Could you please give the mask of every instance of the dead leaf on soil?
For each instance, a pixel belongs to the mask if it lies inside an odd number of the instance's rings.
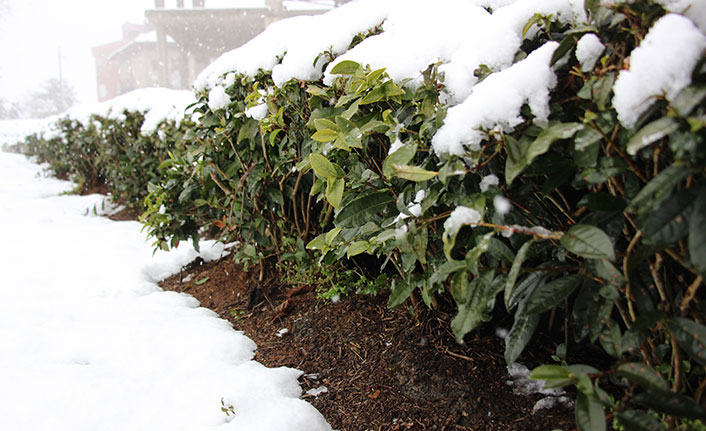
[[[292,301],[289,299],[287,299],[279,305],[273,309],[274,312],[271,320],[274,321],[287,315],[292,305]]]

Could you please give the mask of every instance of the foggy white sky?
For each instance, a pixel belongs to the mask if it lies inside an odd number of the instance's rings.
[[[12,101],[19,101],[30,95],[42,82],[59,74],[58,53],[61,49],[63,78],[76,89],[79,102],[87,104],[96,100],[95,67],[90,47],[121,39],[123,23],[127,21],[140,23],[144,22],[144,10],[154,7],[154,0],[0,0],[9,4],[9,13],[0,8],[0,28],[0,98]]]

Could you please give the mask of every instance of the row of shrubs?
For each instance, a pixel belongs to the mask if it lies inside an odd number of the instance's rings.
[[[527,105],[522,109],[522,123],[510,130],[485,130],[482,145],[461,155],[437,154],[431,142],[445,121],[444,78],[437,63],[429,66],[417,86],[391,80],[387,73],[350,61],[338,62],[330,73],[337,76],[332,82],[291,80],[275,86],[271,72],[231,75],[225,90],[230,101],[225,107],[210,105],[208,88],[198,92],[193,114],[178,122],[164,120],[155,133],[142,133],[143,112],[127,111],[117,120],[95,115],[87,123],[63,118],[54,137],[32,136],[25,141],[25,151],[48,163],[56,174],[71,177],[86,187],[104,183],[115,197],[143,212],[141,219],[158,248],[167,249],[183,241],[211,237],[242,244],[234,256],[245,265],[273,258],[294,277],[344,265],[369,280],[345,286],[340,279],[328,293],[389,293],[389,306],[396,307],[414,295],[431,308],[454,302],[457,312],[450,325],[458,341],[496,314],[513,314],[513,325],[505,339],[507,364],[517,360],[542,321],[564,318],[564,334],[557,342],[555,364],[541,365],[531,374],[551,387],[576,386],[576,423],[580,430],[604,430],[609,418],[617,430],[705,429],[706,336],[703,277],[706,273],[706,68],[704,55],[693,70],[691,85],[670,101],[662,97],[642,114],[632,130],[622,126],[611,104],[613,84],[629,55],[665,11],[659,4],[643,0],[609,7],[586,1],[589,24],[566,25],[552,16],[534,16],[527,26],[539,25],[535,38],[524,40],[517,62],[548,41],[559,42],[552,61],[558,81],[551,93],[549,123],[537,125]],[[566,362],[573,345],[582,342],[597,343],[615,362],[607,369]],[[586,33],[595,33],[607,48],[594,68],[585,72],[573,55],[578,39]],[[352,40],[350,47],[383,30],[378,26]],[[480,67],[476,74],[481,80],[493,72]]]

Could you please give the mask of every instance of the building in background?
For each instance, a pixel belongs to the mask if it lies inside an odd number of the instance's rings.
[[[137,88],[158,87],[189,89],[200,71],[221,55],[242,45],[264,30],[270,23],[286,18],[299,15],[313,15],[325,12],[348,0],[188,0],[154,0],[154,8],[145,12],[148,25],[125,24],[123,28],[123,40],[93,48],[93,53],[96,60],[98,94],[99,100],[103,101]]]

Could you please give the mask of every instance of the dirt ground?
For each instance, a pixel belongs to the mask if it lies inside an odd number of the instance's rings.
[[[532,413],[534,403],[545,396],[540,394],[516,395],[507,383],[509,379],[503,355],[503,341],[495,333],[495,326],[509,326],[511,322],[499,318],[467,337],[465,345],[457,344],[449,328],[450,312],[429,310],[422,304],[414,306],[411,300],[394,310],[387,309],[387,296],[348,296],[335,303],[318,299],[311,285],[284,285],[274,270],[256,268],[246,273],[227,257],[210,263],[195,262],[161,284],[164,289],[189,293],[198,299],[202,306],[212,309],[257,343],[256,360],[270,367],[288,366],[305,372],[300,380],[304,391],[325,387],[327,392],[303,396],[320,411],[334,428],[341,431],[398,430],[574,430],[573,408],[562,405]],[[519,360],[530,368],[548,361],[555,346],[540,332]]]

